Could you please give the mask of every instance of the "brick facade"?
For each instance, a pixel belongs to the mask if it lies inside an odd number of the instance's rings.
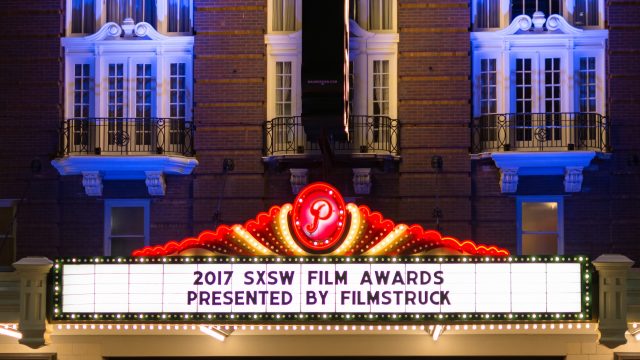
[[[353,189],[351,168],[337,168],[325,177],[318,163],[310,164],[309,182],[323,180],[331,182],[347,197],[372,208],[397,221],[434,228],[433,207],[442,208],[441,230],[447,235],[502,246],[516,252],[515,197],[500,193],[498,171],[491,161],[470,159],[471,77],[469,30],[469,2],[457,0],[398,0],[398,117],[401,122],[400,141],[401,161],[397,169],[374,168],[372,195],[356,196]],[[288,171],[267,166],[262,160],[263,138],[262,126],[266,118],[266,58],[264,38],[267,26],[267,1],[194,1],[194,94],[195,146],[200,164],[191,176],[166,176],[167,194],[151,200],[151,244],[156,244],[192,235],[212,226],[219,202],[221,211],[217,221],[230,224],[251,219],[258,212],[293,199]],[[0,41],[3,70],[0,79],[5,89],[0,104],[3,133],[0,143],[0,199],[20,199],[26,194],[18,215],[18,258],[28,255],[98,255],[103,252],[104,198],[150,198],[142,182],[105,181],[104,197],[90,198],[85,195],[80,176],[60,177],[49,163],[58,146],[58,126],[62,117],[62,59],[59,39],[63,36],[63,1],[28,2],[12,1],[2,3]],[[611,158],[596,159],[584,173],[583,192],[564,197],[565,252],[595,256],[608,252],[619,252],[640,261],[640,248],[635,244],[640,223],[640,154],[639,143],[640,87],[635,85],[640,69],[637,21],[640,7],[637,2],[609,0],[608,115],[613,126]],[[518,194],[535,193],[537,187],[562,195],[562,177],[546,177],[520,180],[530,184]],[[433,155],[443,157],[443,170],[439,174],[430,166]],[[43,171],[33,176],[29,167],[33,159],[40,159]],[[234,159],[235,169],[224,174],[223,159]]]

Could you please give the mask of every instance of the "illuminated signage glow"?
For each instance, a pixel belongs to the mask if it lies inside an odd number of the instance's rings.
[[[212,319],[227,321],[324,320],[367,320],[393,317],[398,320],[415,321],[432,319],[469,320],[588,320],[590,316],[588,261],[571,258],[551,259],[516,257],[501,259],[478,257],[410,257],[404,258],[382,257],[271,257],[237,258],[224,257],[196,258],[177,257],[170,258],[137,259],[89,258],[56,263],[54,277],[56,289],[55,296],[54,320],[70,319],[85,320],[185,320],[204,321]]]
[[[443,250],[452,255],[471,255],[508,256],[510,251],[496,246],[479,244],[469,240],[462,241],[452,237],[441,235],[438,231],[424,229],[419,225],[396,224],[392,220],[384,218],[382,214],[352,203],[346,204],[337,189],[327,183],[317,182],[302,189],[292,204],[274,206],[267,212],[260,213],[256,218],[248,221],[243,225],[238,224],[230,226],[222,225],[215,230],[207,230],[194,237],[190,237],[178,242],[171,241],[163,245],[148,246],[133,252],[132,256],[145,257],[203,254],[218,255],[261,256],[269,255],[296,256],[306,256],[323,254],[342,256],[365,255],[426,255],[433,250]]]

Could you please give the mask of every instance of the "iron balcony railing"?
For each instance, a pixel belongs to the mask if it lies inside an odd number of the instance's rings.
[[[336,141],[329,141],[334,154],[344,154],[365,153],[391,155],[397,155],[399,142],[398,134],[399,127],[398,120],[383,116],[351,115],[349,119],[349,141],[344,142]],[[303,154],[320,154],[320,147],[318,142],[307,141],[300,115],[288,117],[277,117],[265,122],[263,130],[265,147],[264,152],[265,156]]]
[[[165,154],[192,156],[196,153],[193,146],[194,136],[194,123],[180,118],[70,118],[62,122],[59,155],[142,155]]]
[[[609,151],[609,124],[606,117],[596,113],[510,113],[485,115],[474,119],[471,127],[472,153],[476,153],[496,151],[554,151],[577,150],[592,150],[605,152]]]

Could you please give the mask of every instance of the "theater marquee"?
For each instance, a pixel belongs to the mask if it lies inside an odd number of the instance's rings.
[[[53,292],[52,320],[109,321],[159,321],[256,323],[282,321],[296,322],[305,321],[401,321],[405,322],[463,320],[541,321],[587,320],[591,318],[589,259],[577,256],[549,256],[527,257],[510,256],[507,250],[443,236],[415,225],[396,224],[363,206],[345,203],[336,189],[327,184],[317,183],[303,189],[292,205],[276,206],[243,225],[221,226],[214,231],[204,231],[198,237],[137,250],[128,258],[74,258],[57,260],[53,270]],[[449,255],[429,255],[435,250]]]

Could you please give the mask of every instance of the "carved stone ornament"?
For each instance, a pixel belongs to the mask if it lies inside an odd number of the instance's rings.
[[[353,179],[354,193],[362,195],[366,195],[370,194],[372,184],[371,181],[371,168],[353,168]]]
[[[166,185],[163,173],[160,171],[146,171],[145,173],[146,177],[145,182],[149,194],[153,196],[164,196],[166,191]]]
[[[290,179],[291,186],[293,195],[297,195],[300,190],[308,184],[308,169],[300,168],[291,168],[290,171],[291,174]]]
[[[518,168],[504,168],[500,170],[500,187],[502,193],[516,193],[519,178],[518,175]]]
[[[581,192],[581,187],[583,180],[583,167],[565,167],[564,187],[566,192]]]
[[[83,177],[82,182],[85,189],[85,193],[89,196],[102,196],[103,185],[102,180],[102,174],[98,171],[85,171],[81,173]]]

